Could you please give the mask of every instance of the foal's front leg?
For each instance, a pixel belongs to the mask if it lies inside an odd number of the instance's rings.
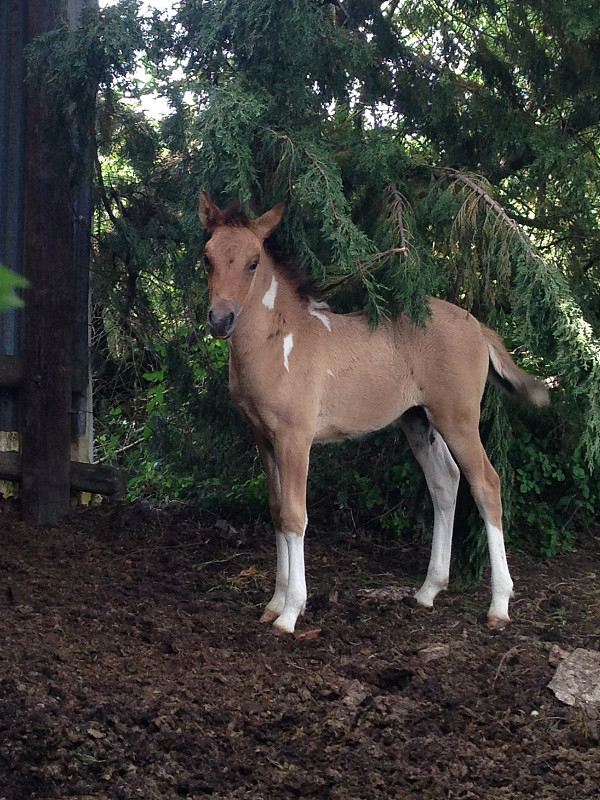
[[[293,633],[297,617],[304,612],[307,595],[304,564],[304,536],[307,524],[306,507],[306,485],[308,470],[310,443],[294,437],[287,437],[281,441],[277,441],[270,455],[267,448],[269,491],[270,497],[274,496],[275,502],[271,501],[271,509],[277,537],[277,572],[275,593],[262,616],[262,621],[272,621],[277,632]]]
[[[277,553],[277,563],[274,595],[263,612],[260,621],[264,623],[272,622],[280,616],[284,608],[289,574],[289,557],[287,543],[281,528],[281,486],[279,470],[276,462],[274,450],[270,442],[256,431],[255,436],[263,467],[267,480],[271,518],[275,529]]]

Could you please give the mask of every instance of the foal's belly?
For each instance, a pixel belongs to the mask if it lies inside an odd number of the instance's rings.
[[[347,387],[342,380],[337,386],[332,386],[329,395],[324,399],[318,419],[314,438],[314,442],[334,441],[366,434],[386,427],[394,422],[409,408],[420,403],[421,399],[416,388],[412,383],[393,380],[389,379],[372,382],[365,380]]]

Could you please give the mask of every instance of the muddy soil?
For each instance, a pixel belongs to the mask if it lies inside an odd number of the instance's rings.
[[[499,634],[485,629],[488,587],[465,593],[451,591],[440,597],[433,612],[418,610],[397,591],[382,593],[363,590],[418,585],[426,565],[426,549],[399,544],[385,546],[361,536],[312,531],[306,547],[310,600],[297,637],[278,637],[257,620],[273,586],[274,544],[268,530],[236,529],[221,519],[195,516],[185,509],[155,510],[116,505],[75,512],[62,526],[40,531],[26,528],[6,505],[0,518],[0,637],[0,796],[2,800],[177,798],[280,800],[299,798],[427,800],[431,798],[573,800],[600,796],[600,727],[592,709],[565,707],[548,688],[557,649],[600,648],[600,540],[590,535],[573,554],[546,561],[510,554],[516,589],[511,627]]]

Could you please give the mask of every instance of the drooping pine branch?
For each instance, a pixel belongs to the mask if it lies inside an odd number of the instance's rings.
[[[396,185],[392,183],[390,186],[390,191],[393,201],[393,210],[396,216],[396,227],[400,240],[400,246],[397,250],[405,256],[408,254],[408,248],[405,223],[405,210],[406,200],[397,189]]]
[[[550,329],[555,339],[558,356],[557,363],[561,377],[575,396],[587,404],[589,409],[581,442],[585,450],[589,469],[600,469],[600,406],[598,399],[600,392],[600,341],[587,321],[571,290],[567,280],[558,266],[553,266],[544,260],[521,227],[490,194],[487,185],[480,183],[472,177],[451,168],[435,168],[452,178],[454,183],[463,184],[470,193],[461,211],[465,211],[462,217],[471,216],[471,222],[478,203],[488,209],[505,229],[509,239],[516,239],[525,257],[515,258],[515,277],[516,289],[512,297],[513,312],[526,338],[532,346],[539,341],[541,328]],[[542,316],[546,324],[542,326]]]

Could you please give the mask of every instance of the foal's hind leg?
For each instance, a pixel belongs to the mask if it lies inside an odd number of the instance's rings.
[[[494,629],[503,629],[509,622],[509,601],[512,595],[513,585],[507,562],[502,527],[502,509],[501,486],[499,477],[489,461],[480,439],[477,418],[460,424],[449,424],[448,420],[431,420],[442,431],[450,448],[470,485],[471,491],[484,522],[487,535],[491,566],[492,601],[488,613],[488,626]]]
[[[417,602],[422,606],[431,607],[437,594],[448,587],[450,566],[453,525],[460,474],[459,470],[442,437],[433,427],[422,410],[413,409],[407,412],[400,418],[400,424],[407,438],[412,451],[423,470],[433,503],[434,513],[433,535],[431,555],[425,582],[416,595]]]

